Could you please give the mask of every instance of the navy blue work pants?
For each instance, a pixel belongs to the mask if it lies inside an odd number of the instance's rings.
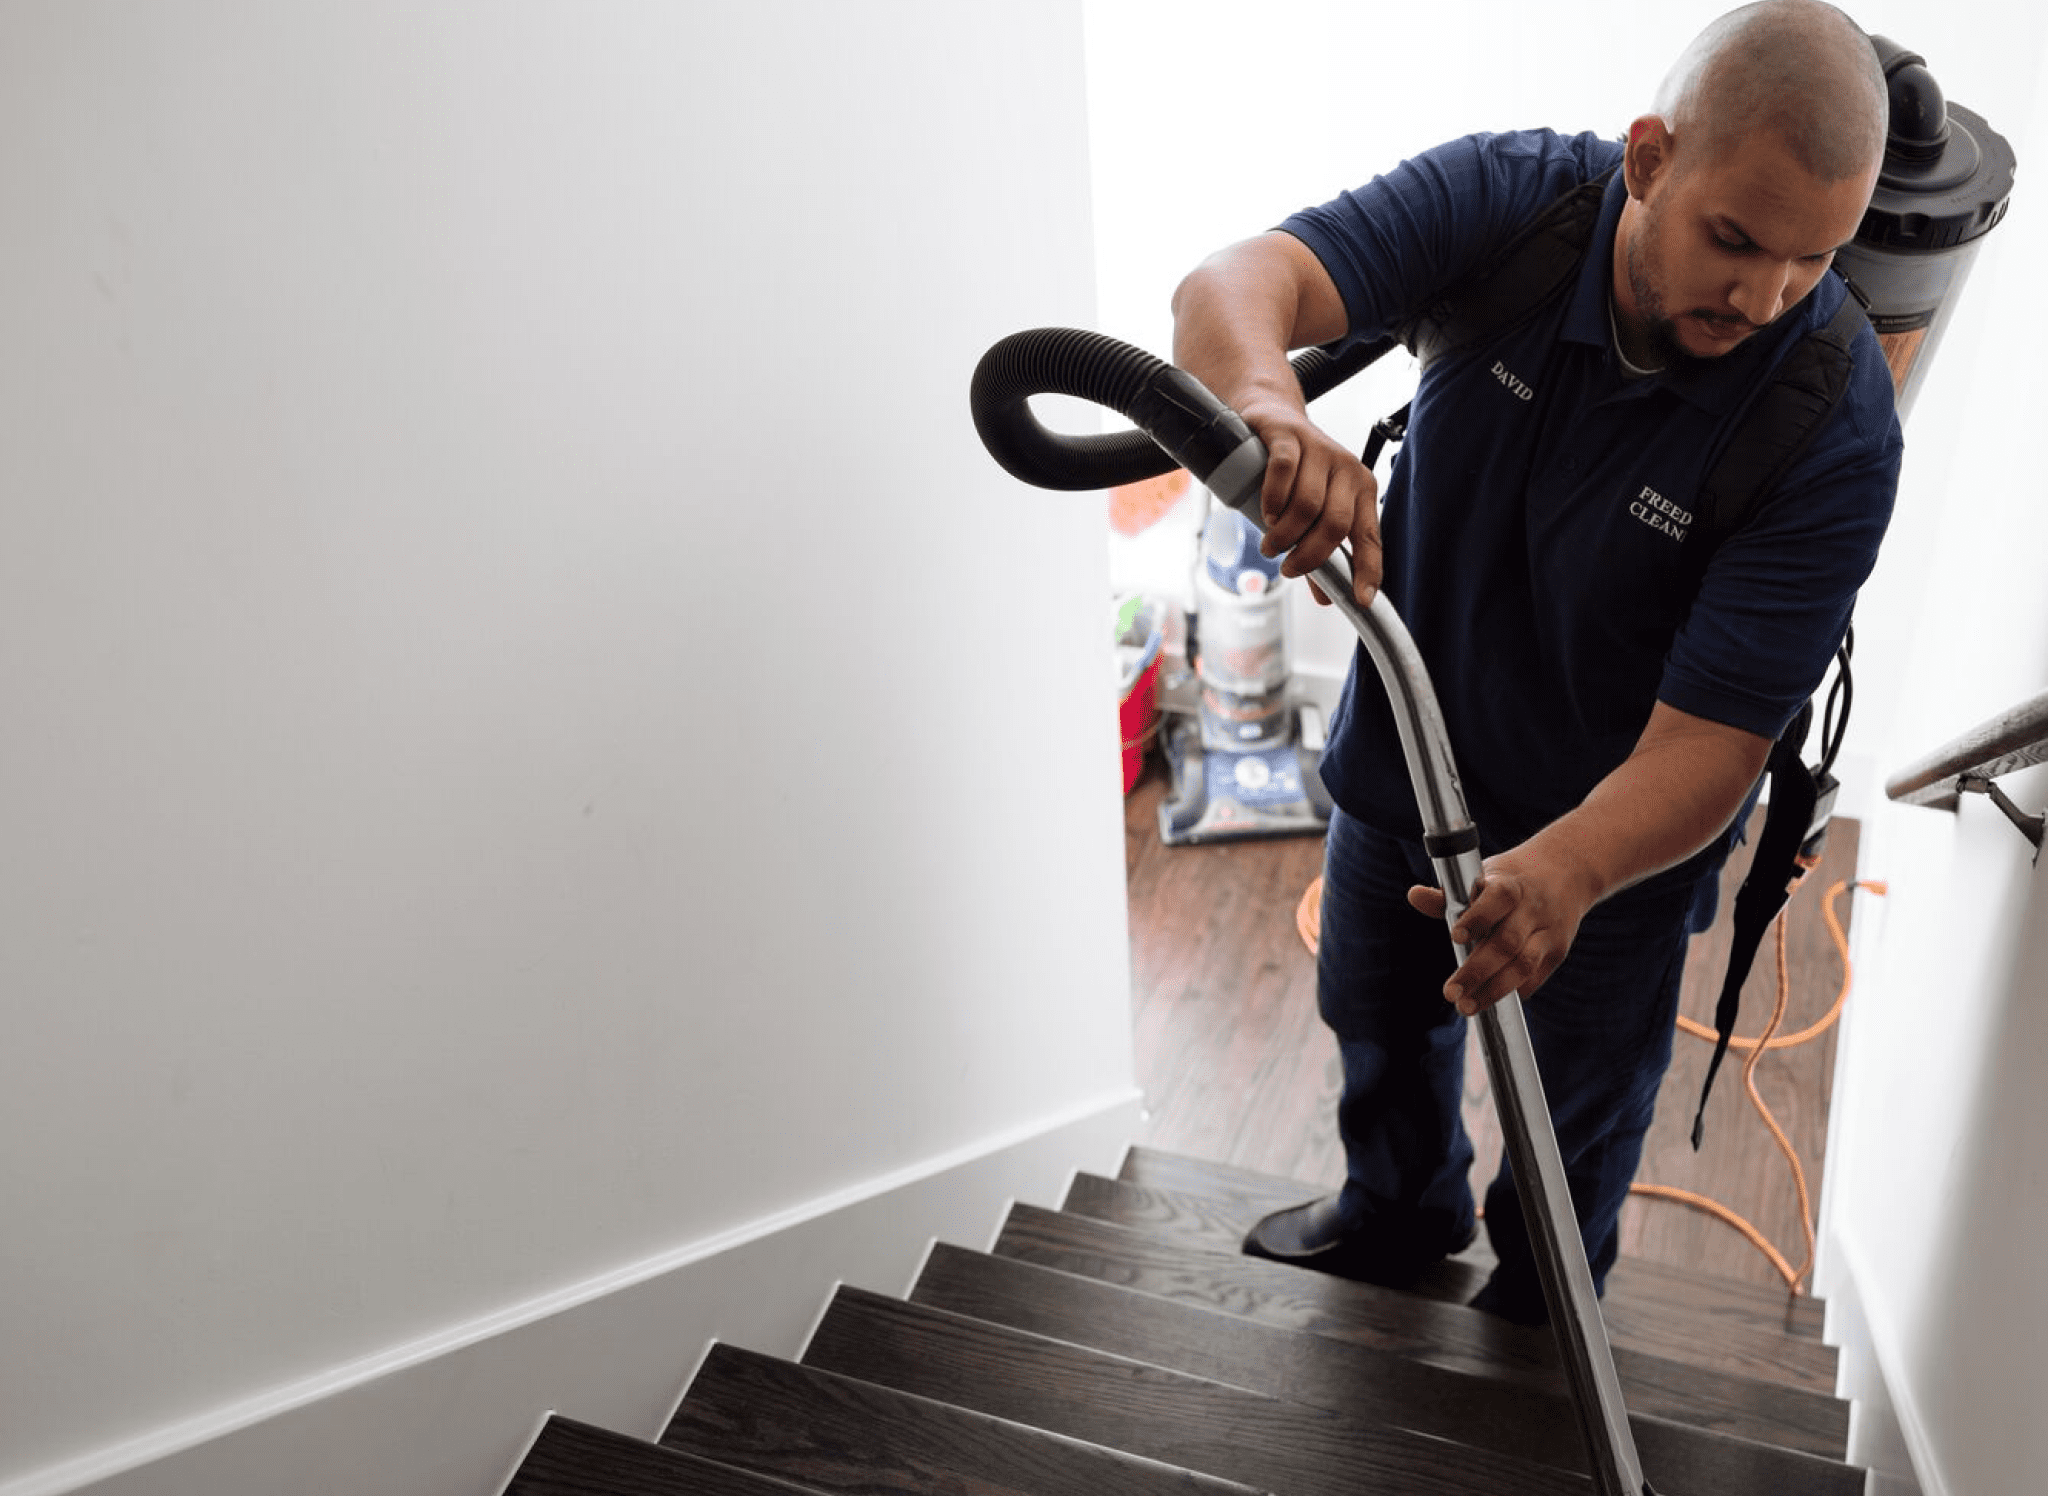
[[[1422,848],[1381,834],[1339,810],[1333,816],[1326,845],[1318,971],[1320,1014],[1338,1039],[1343,1075],[1338,1121],[1348,1163],[1341,1208],[1346,1219],[1426,1263],[1461,1245],[1474,1229],[1474,1203],[1467,1179],[1474,1153],[1461,1119],[1467,1022],[1441,995],[1456,959],[1445,922],[1418,914],[1405,902],[1409,886],[1436,882]],[[1628,890],[1590,911],[1566,960],[1526,1005],[1527,1021],[1595,1283],[1602,1288],[1617,1253],[1619,1214],[1636,1170],[1660,1083],[1671,1058],[1692,888]],[[1474,1303],[1521,1323],[1541,1322],[1546,1313],[1510,1170],[1505,1160],[1485,1194],[1485,1222],[1500,1266]]]

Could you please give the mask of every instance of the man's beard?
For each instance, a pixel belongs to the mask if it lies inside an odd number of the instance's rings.
[[[1665,309],[1662,297],[1643,263],[1643,234],[1630,240],[1626,256],[1626,266],[1637,313],[1660,369],[1678,372],[1700,369],[1714,362],[1714,358],[1691,353],[1679,340],[1677,324]]]

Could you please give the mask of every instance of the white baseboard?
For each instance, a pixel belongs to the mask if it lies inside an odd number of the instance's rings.
[[[1838,1349],[1837,1395],[1852,1401],[1846,1460],[1868,1470],[1867,1496],[1950,1496],[1907,1384],[1898,1378],[1899,1350],[1888,1317],[1867,1305],[1861,1291],[1858,1255],[1852,1240],[1844,1238],[1835,1243],[1836,1273],[1827,1300],[1826,1340]],[[1895,1387],[1910,1395],[1898,1397]]]
[[[977,1248],[989,1243],[1012,1199],[1056,1203],[1075,1170],[1111,1168],[1137,1129],[1141,1097],[1131,1090],[962,1149],[722,1235],[504,1309],[499,1313],[180,1423],[0,1484],[0,1496],[334,1496],[488,1496],[502,1488],[549,1411],[644,1438],[657,1436],[710,1343],[721,1340],[774,1355],[796,1355],[833,1285],[843,1282],[894,1295],[904,1292],[934,1237]]]

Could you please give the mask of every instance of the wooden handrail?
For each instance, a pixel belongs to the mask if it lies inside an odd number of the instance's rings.
[[[1960,735],[1892,776],[1886,784],[1887,797],[1897,802],[1955,811],[1966,779],[1987,782],[2022,768],[2048,761],[2048,690]]]

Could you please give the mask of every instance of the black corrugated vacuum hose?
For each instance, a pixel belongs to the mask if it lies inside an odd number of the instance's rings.
[[[1016,333],[997,342],[982,358],[972,380],[970,398],[975,426],[990,454],[1011,475],[1039,487],[1070,491],[1112,487],[1184,467],[1204,482],[1253,435],[1243,421],[1193,377],[1146,352],[1098,333],[1072,329],[1037,329]],[[1138,427],[1137,431],[1079,436],[1054,433],[1038,420],[1027,402],[1040,393],[1086,399],[1117,412]],[[1292,361],[1306,399],[1313,400],[1392,347],[1390,339],[1333,355],[1316,348]]]

